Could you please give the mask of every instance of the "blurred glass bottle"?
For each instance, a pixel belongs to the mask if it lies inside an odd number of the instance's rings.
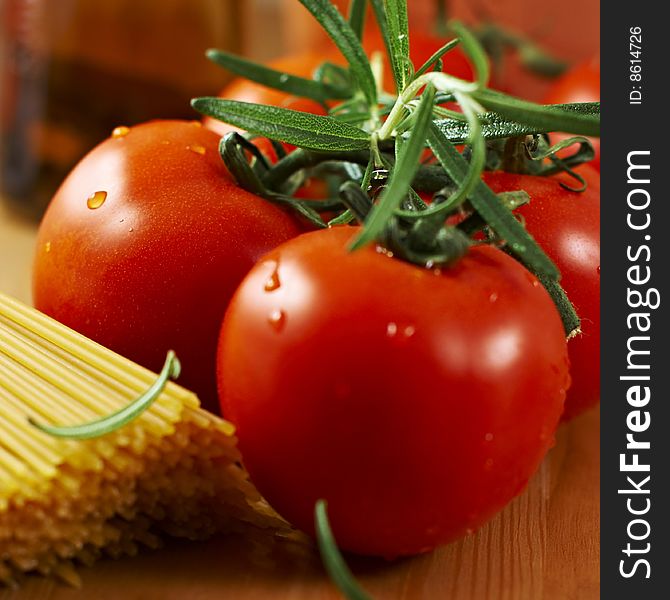
[[[0,197],[9,201],[25,213],[39,217],[62,179],[77,161],[117,125],[130,125],[153,118],[198,118],[189,107],[190,97],[216,94],[226,81],[226,73],[205,59],[206,48],[215,47],[238,51],[240,43],[239,0],[0,0]]]

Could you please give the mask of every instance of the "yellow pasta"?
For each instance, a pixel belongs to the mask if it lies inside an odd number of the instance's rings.
[[[286,528],[253,488],[241,466],[231,424],[200,409],[194,394],[170,382],[152,405],[131,423],[100,438],[78,441],[52,437],[29,424],[28,417],[45,424],[74,425],[102,417],[127,405],[151,386],[157,376],[28,307],[0,293],[0,584],[13,584],[26,572],[55,575],[75,585],[78,581],[75,564],[89,564],[104,555],[117,556],[136,553],[140,546],[157,547],[163,534],[196,539],[248,525]]]

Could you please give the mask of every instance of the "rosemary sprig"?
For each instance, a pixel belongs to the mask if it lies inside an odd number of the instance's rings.
[[[181,369],[181,365],[174,352],[169,351],[162,369],[158,377],[148,390],[125,407],[104,417],[82,424],[70,426],[55,426],[39,423],[31,417],[28,418],[29,423],[41,431],[55,437],[76,440],[92,439],[106,435],[121,428],[135,419],[148,409],[163,391],[169,379],[178,379]]]
[[[324,565],[331,579],[347,600],[372,600],[370,596],[359,586],[345,562],[338,548],[328,520],[326,501],[321,499],[315,504],[315,529],[319,551]]]
[[[406,0],[370,0],[386,46],[397,90],[396,98],[377,93],[372,70],[360,45],[366,1],[353,0],[347,22],[328,0],[300,0],[315,16],[349,61],[349,72],[337,71],[338,86],[316,78],[317,87],[289,77],[283,90],[296,92],[301,85],[312,98],[357,86],[344,101],[331,107],[331,117],[317,117],[285,110],[212,99],[197,99],[193,105],[203,112],[254,133],[291,143],[301,147],[256,177],[246,176],[251,187],[262,186],[265,195],[272,198],[285,180],[299,170],[308,171],[323,162],[336,160],[368,167],[365,178],[340,180],[340,197],[348,209],[331,219],[330,224],[348,223],[355,217],[365,225],[352,250],[372,242],[410,245],[394,253],[421,265],[427,249],[460,247],[464,245],[441,225],[443,220],[467,201],[475,212],[461,232],[487,227],[505,241],[507,250],[541,279],[552,295],[570,332],[579,321],[558,283],[559,271],[512,213],[512,208],[482,182],[479,175],[487,162],[486,140],[500,148],[523,144],[524,161],[516,161],[534,175],[548,175],[564,170],[583,185],[583,179],[572,168],[591,157],[589,142],[581,137],[550,147],[546,141],[549,131],[563,131],[577,136],[599,136],[599,102],[544,106],[486,88],[490,69],[484,51],[476,37],[456,21],[449,25],[456,38],[436,51],[415,73],[409,59],[409,38]],[[465,81],[437,69],[444,54],[460,43],[475,68],[475,82]],[[388,185],[374,205],[376,186],[368,186],[373,168],[387,169]],[[438,190],[437,201],[426,206],[412,187],[419,184],[419,189]],[[568,157],[558,157],[556,152],[578,141],[579,149]],[[263,73],[267,81],[282,88],[276,73]],[[460,113],[442,105],[448,101],[460,104]],[[423,165],[426,149],[431,149],[433,160]],[[460,152],[453,144],[467,144],[467,152]],[[449,252],[439,252],[447,264],[451,259]],[[425,238],[426,232],[435,236],[434,244]],[[418,241],[421,247],[409,247]]]

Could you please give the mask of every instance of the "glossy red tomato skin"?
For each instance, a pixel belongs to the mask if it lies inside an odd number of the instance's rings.
[[[545,103],[554,104],[577,102],[594,102],[600,100],[600,61],[595,59],[576,66],[555,82],[545,98]],[[595,158],[590,164],[600,172],[600,138],[589,138],[594,146]],[[556,142],[569,136],[563,134],[551,136]]]
[[[256,485],[274,507],[294,525],[311,532],[314,502],[325,497],[338,544],[351,552],[392,557],[425,551],[476,529],[523,489],[552,443],[568,381],[567,351],[561,322],[551,300],[533,276],[507,255],[492,247],[476,247],[454,267],[438,272],[413,266],[368,248],[350,254],[346,248],[356,228],[338,228],[305,234],[269,253],[247,276],[232,301],[223,324],[219,348],[219,388],[223,413],[237,425],[241,453]]]
[[[546,178],[497,172],[485,174],[484,179],[495,192],[525,189],[531,197],[530,203],[519,209],[528,230],[561,270],[562,276],[561,282],[582,320],[582,333],[568,342],[572,382],[566,400],[564,419],[568,420],[598,403],[600,399],[600,176],[595,170],[585,165],[578,170],[588,183],[586,191],[579,193],[567,191],[559,185],[559,180],[574,186],[575,181],[565,176]]]
[[[217,410],[215,359],[218,331],[228,302],[239,282],[261,255],[299,232],[293,218],[263,200],[235,186],[217,152],[218,137],[197,122],[155,121],[133,127],[125,137],[109,138],[89,153],[66,179],[51,202],[39,230],[33,278],[33,299],[37,308],[87,336],[153,370],[160,370],[169,349],[175,350],[183,365],[180,383],[198,393],[205,406]],[[87,198],[99,190],[108,194],[103,204],[95,210],[87,207]]]
[[[575,66],[555,82],[553,88],[549,93],[547,99],[551,100],[555,103],[578,102],[591,102],[600,100],[600,64],[599,59],[594,59]]]

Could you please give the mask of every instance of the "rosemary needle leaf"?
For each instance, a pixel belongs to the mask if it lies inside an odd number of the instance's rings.
[[[348,20],[351,27],[359,40],[362,39],[364,30],[367,6],[367,0],[351,0],[349,7]]]
[[[592,114],[576,110],[568,110],[556,105],[542,105],[517,98],[489,89],[482,89],[473,93],[472,97],[487,109],[495,112],[508,119],[517,121],[533,127],[539,128],[543,131],[560,131],[579,135],[600,136],[600,124],[599,103],[589,103],[585,106],[597,107],[597,114]]]
[[[457,21],[453,21],[450,26],[460,40],[463,48],[466,54],[470,59],[475,71],[477,83],[482,87],[487,85],[489,78],[489,61],[483,48],[474,35],[467,28]]]
[[[538,279],[548,292],[557,308],[560,314],[566,336],[569,339],[579,333],[581,322],[579,317],[576,312],[574,305],[572,304],[563,288],[557,281],[543,277],[539,277]]]
[[[327,514],[327,504],[325,500],[318,500],[315,507],[315,528],[319,550],[325,567],[331,579],[345,597],[349,600],[371,600],[370,596],[360,588],[346,564],[338,548],[330,526]]]
[[[175,379],[179,377],[181,367],[178,359],[173,351],[169,351],[163,368],[158,377],[148,390],[124,408],[102,418],[83,424],[72,426],[54,426],[38,423],[33,418],[28,418],[29,423],[38,429],[54,437],[81,440],[100,437],[119,429],[139,416],[157,399],[164,389],[169,379]]]
[[[390,55],[392,68],[397,90],[402,91],[409,81],[411,65],[409,47],[409,30],[407,10],[407,3],[403,0],[385,0],[384,3],[386,12],[388,27]]]
[[[427,72],[448,52],[461,42],[458,38],[457,38],[451,40],[444,45],[431,56],[420,68],[416,70],[414,78],[416,78],[423,74]]]
[[[519,137],[525,135],[541,134],[547,131],[558,131],[563,129],[559,127],[549,129],[529,123],[523,118],[516,120],[508,118],[494,112],[488,112],[480,115],[482,134],[487,139],[498,139],[510,137]],[[461,119],[448,118],[435,121],[438,126],[450,142],[458,144],[463,143],[469,138],[469,125]],[[599,103],[573,103],[575,104],[552,105],[546,109],[560,111],[560,114],[571,113],[599,118]],[[554,119],[554,125],[561,125],[558,121]]]
[[[293,75],[273,69],[224,51],[213,49],[209,49],[206,54],[211,61],[237,75],[265,86],[283,91],[288,94],[308,98],[320,102],[343,99],[351,97],[351,91],[321,82]]]
[[[355,32],[330,0],[299,0],[312,14],[328,34],[347,60],[350,66],[351,72],[369,105],[377,106],[377,88],[373,73],[368,59]]]
[[[276,107],[223,99],[215,97],[205,97],[192,100],[191,104],[195,110],[245,130],[249,133],[282,141],[312,150],[343,151],[368,149],[370,144],[370,134],[357,127],[328,116],[319,116],[308,113]]]

